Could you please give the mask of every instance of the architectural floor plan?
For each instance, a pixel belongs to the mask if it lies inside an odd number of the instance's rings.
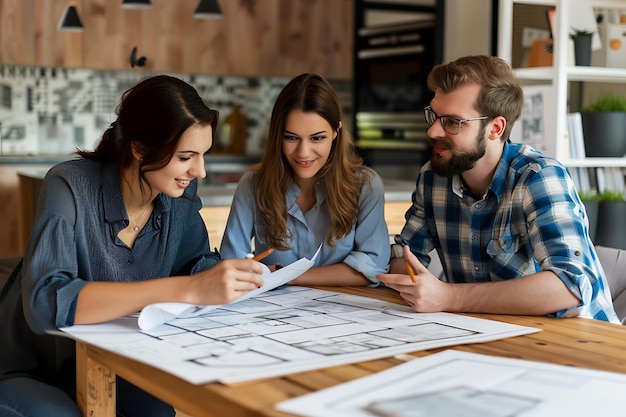
[[[593,415],[608,417],[622,417],[626,408],[626,397],[622,394],[626,388],[626,375],[580,368],[463,352],[450,349],[405,363],[372,375],[279,403],[277,409],[305,417],[414,417],[418,416],[441,417],[539,417],[554,416],[585,417]]]
[[[201,316],[175,319],[150,330],[139,330],[136,315],[97,325],[78,325],[62,329],[69,336],[89,342],[164,370],[190,382],[198,384],[219,381],[227,383],[279,375],[389,356],[418,350],[498,339],[536,332],[539,329],[446,313],[415,313],[408,307],[365,297],[295,286],[283,286],[253,298],[216,308]]]

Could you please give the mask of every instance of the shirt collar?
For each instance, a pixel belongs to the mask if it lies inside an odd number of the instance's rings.
[[[459,197],[459,198],[463,198],[464,196],[464,188],[459,174],[452,176],[452,183],[451,185],[453,193]]]
[[[128,221],[123,195],[122,189],[120,172],[118,168],[115,164],[105,163],[102,168],[102,203],[104,208],[105,220],[110,223],[122,221]],[[172,200],[160,192],[154,202],[154,212],[161,213],[167,211],[171,208]]]
[[[512,160],[519,154],[518,149],[507,140],[504,144],[502,155],[493,178],[487,192],[491,191],[495,195],[499,198],[503,191],[505,186],[506,180]],[[454,194],[463,199],[465,188],[459,174],[452,177],[452,182],[451,186]]]
[[[288,209],[294,205],[301,191],[299,187],[295,182],[296,181],[291,180],[287,193],[286,198],[286,204]],[[319,207],[325,200],[325,188],[322,180],[317,180],[314,185],[315,194],[316,198],[316,203]]]
[[[504,144],[503,152],[498,165],[496,171],[489,188],[499,199],[502,194],[509,174],[511,164],[513,160],[518,154],[518,148],[512,145],[509,140],[506,140]]]

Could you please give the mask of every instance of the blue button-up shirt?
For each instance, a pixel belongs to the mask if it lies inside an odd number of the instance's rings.
[[[382,180],[378,175],[370,171],[372,175],[371,181],[364,181],[358,200],[359,212],[350,232],[342,238],[334,241],[334,248],[324,243],[332,226],[327,207],[324,187],[320,184],[315,185],[316,205],[304,214],[296,202],[301,190],[293,181],[286,194],[288,217],[287,225],[292,237],[288,242],[290,249],[283,251],[276,250],[261,261],[269,265],[280,263],[287,265],[303,257],[311,259],[320,245],[323,244],[314,266],[320,266],[344,263],[361,273],[374,284],[379,284],[376,275],[387,272],[390,253],[388,231],[384,217],[384,192]],[[251,251],[253,238],[255,251],[259,253],[270,247],[265,238],[265,225],[256,201],[254,185],[255,172],[247,172],[238,183],[220,250],[223,258],[241,258]]]
[[[589,236],[588,221],[583,204],[579,199],[568,171],[563,165],[525,145],[507,142],[493,179],[485,195],[476,197],[464,189],[459,176],[447,178],[436,175],[428,162],[418,175],[411,205],[405,216],[407,221],[396,241],[408,243],[413,253],[426,265],[431,261],[427,253],[435,248],[441,260],[447,282],[482,282],[512,279],[542,271],[553,271],[580,301],[580,306],[557,312],[555,316],[582,316],[611,321],[617,321],[606,279]],[[401,245],[393,245],[393,256],[401,256]]]
[[[78,159],[59,164],[48,172],[42,186],[38,214],[25,252],[23,270],[18,269],[0,296],[0,347],[0,379],[5,373],[31,372],[52,367],[61,355],[49,349],[55,342],[45,341],[52,336],[37,336],[33,334],[73,325],[78,292],[90,281],[140,281],[163,277],[192,274],[209,268],[219,262],[219,256],[210,251],[207,231],[199,211],[203,205],[196,192],[197,180],[191,183],[180,198],[172,198],[160,193],[156,199],[151,216],[130,248],[119,239],[118,233],[128,225],[118,167],[90,160]]]

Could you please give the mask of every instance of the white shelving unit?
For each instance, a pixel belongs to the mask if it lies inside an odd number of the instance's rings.
[[[550,83],[555,101],[555,118],[552,132],[545,132],[551,141],[548,153],[562,162],[569,167],[626,167],[626,158],[589,158],[581,160],[568,159],[566,149],[564,150],[568,108],[568,82],[575,81],[613,83],[626,83],[626,69],[622,69],[599,67],[583,67],[569,65],[574,60],[567,56],[570,52],[569,43],[569,33],[570,29],[569,20],[571,0],[500,0],[499,5],[498,56],[511,62],[512,52],[512,35],[514,4],[524,4],[556,7],[553,55],[553,67],[520,68],[515,70],[516,74],[520,80],[529,82],[536,81],[544,83]],[[585,0],[595,8],[616,9],[624,9],[626,1],[622,0]]]

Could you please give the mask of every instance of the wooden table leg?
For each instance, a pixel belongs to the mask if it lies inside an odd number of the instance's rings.
[[[76,341],[76,384],[77,382],[76,391],[77,403],[83,416],[88,417],[116,417],[115,391],[116,374],[106,367],[90,358],[88,354],[88,345],[80,341]]]

